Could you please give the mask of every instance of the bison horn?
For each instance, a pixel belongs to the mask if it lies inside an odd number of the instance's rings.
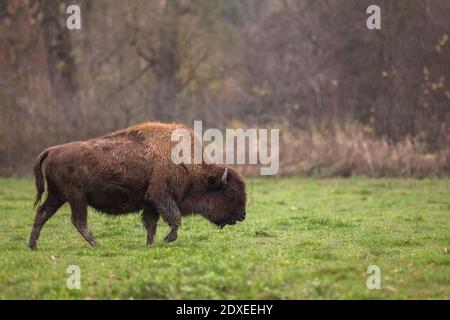
[[[222,184],[226,184],[227,182],[227,172],[228,168],[225,168],[224,174],[222,175],[221,180]]]

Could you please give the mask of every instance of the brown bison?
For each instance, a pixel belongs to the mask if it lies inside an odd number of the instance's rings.
[[[101,212],[112,215],[119,215],[141,211],[142,220],[147,232],[147,245],[154,245],[157,222],[160,216],[171,228],[164,240],[171,242],[177,240],[177,231],[181,223],[181,217],[192,214],[200,214],[219,227],[245,220],[245,207],[246,203],[245,184],[240,175],[230,168],[213,164],[174,164],[171,160],[171,150],[177,142],[171,141],[172,132],[177,129],[186,127],[176,124],[146,123],[125,129],[94,139],[69,143],[48,148],[37,157],[34,168],[37,192],[35,205],[39,205],[47,181],[47,198],[38,208],[29,241],[29,248],[36,249],[40,232],[43,226],[64,203],[68,202],[71,209],[71,221],[82,236],[91,246],[96,245],[96,239],[89,229],[87,222],[87,207],[90,206]],[[189,129],[190,135],[194,137],[193,131]]]

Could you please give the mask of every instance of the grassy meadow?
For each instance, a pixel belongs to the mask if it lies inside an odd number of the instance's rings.
[[[318,179],[288,178],[248,180],[248,204],[246,221],[220,230],[201,217],[184,218],[177,242],[168,245],[162,240],[169,228],[161,221],[158,226],[156,247],[150,248],[145,247],[146,233],[137,214],[114,218],[90,211],[88,224],[100,244],[93,249],[84,241],[70,222],[70,210],[65,204],[44,227],[38,243],[38,251],[33,252],[28,249],[27,243],[35,213],[32,207],[35,191],[32,179],[0,179],[0,299],[316,299],[449,299],[450,280],[450,181],[443,179],[369,179],[356,177],[348,179]],[[369,276],[366,272],[369,265],[378,265],[381,271],[381,289],[369,290],[365,284]],[[78,265],[81,271],[81,289],[68,289],[65,282],[70,275],[65,271],[69,265]]]

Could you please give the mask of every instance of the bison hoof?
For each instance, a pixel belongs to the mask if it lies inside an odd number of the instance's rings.
[[[166,243],[170,243],[173,242],[177,239],[177,235],[172,235],[170,234],[166,236],[165,239],[164,239]]]
[[[29,242],[28,247],[33,251],[37,250],[37,244],[35,243],[30,243]]]

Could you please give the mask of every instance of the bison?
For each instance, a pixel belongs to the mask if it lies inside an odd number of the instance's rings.
[[[177,129],[187,129],[194,138],[194,131],[179,124],[145,123],[117,131],[101,137],[85,141],[72,142],[47,148],[37,157],[34,167],[35,180],[37,191],[35,206],[39,205],[47,183],[47,198],[38,208],[29,241],[29,248],[37,250],[37,243],[42,227],[66,201],[71,207],[71,221],[80,234],[90,245],[95,246],[97,242],[87,224],[87,211],[88,205],[100,212],[113,215],[141,212],[142,222],[147,231],[147,246],[153,245],[159,216],[169,225],[170,230],[165,239],[166,243],[175,241],[182,216],[199,214],[221,228],[245,219],[246,194],[244,179],[235,171],[222,165],[202,163],[198,164],[176,164],[171,161],[171,151],[176,142],[171,139],[173,131]]]

